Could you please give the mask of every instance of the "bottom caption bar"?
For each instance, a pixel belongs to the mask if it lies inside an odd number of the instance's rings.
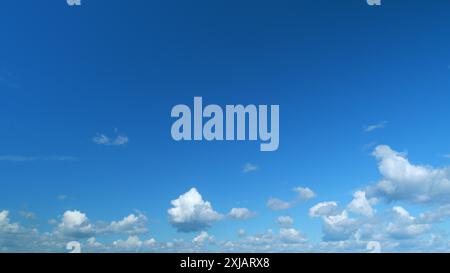
[[[169,254],[94,254],[85,253],[81,254],[0,254],[0,264],[14,266],[15,271],[23,268],[32,266],[33,270],[42,269],[46,272],[54,270],[60,272],[61,265],[77,272],[84,272],[98,269],[103,271],[111,269],[115,271],[120,270],[126,272],[181,272],[301,272],[314,267],[314,271],[343,269],[350,272],[354,270],[359,272],[364,269],[377,270],[385,270],[387,264],[391,267],[400,266],[403,271],[429,265],[444,266],[450,258],[450,254],[224,254],[191,254],[187,253]]]

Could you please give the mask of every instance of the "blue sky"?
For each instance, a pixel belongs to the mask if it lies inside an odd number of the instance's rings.
[[[63,1],[22,1],[3,2],[0,14],[0,134],[0,251],[65,251],[67,241],[78,240],[85,251],[339,251],[366,251],[367,242],[377,241],[385,251],[447,251],[450,190],[448,131],[450,72],[449,4],[442,1],[383,1],[380,7],[368,6],[364,0],[344,1],[193,1],[82,1],[82,6],[70,7]],[[205,104],[280,104],[280,148],[274,152],[260,152],[257,142],[175,142],[170,135],[172,106],[179,104],[192,105],[194,96],[202,96]],[[284,201],[285,209],[273,211],[268,204],[274,198]],[[313,208],[319,204],[330,209],[317,213]],[[171,200],[186,201],[178,210]]]

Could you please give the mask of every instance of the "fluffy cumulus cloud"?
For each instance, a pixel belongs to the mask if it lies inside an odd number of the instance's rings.
[[[297,229],[291,228],[281,228],[279,232],[280,240],[285,243],[302,243],[307,241],[306,237],[303,236]]]
[[[383,178],[375,185],[368,187],[367,193],[373,196],[383,197],[388,201],[405,201],[413,203],[445,203],[450,201],[450,170],[448,167],[444,168],[434,168],[430,166],[422,165],[414,165],[407,159],[406,155],[392,150],[389,146],[381,145],[375,148],[373,154],[379,162],[378,167]]]
[[[358,191],[354,193],[354,198],[351,202],[347,207],[348,211],[352,212],[356,214],[365,215],[363,216],[371,217],[374,215],[374,211],[369,200],[367,200],[365,192],[361,191]]]
[[[131,214],[118,221],[113,221],[109,223],[99,222],[95,224],[90,221],[86,214],[78,210],[67,210],[62,216],[59,222],[56,223],[56,227],[54,231],[54,234],[62,238],[67,238],[80,239],[93,237],[94,235],[115,234],[127,234],[134,235],[148,232],[147,223],[147,218],[144,214],[140,213],[136,215],[135,214]]]
[[[221,219],[222,217],[219,213],[214,210],[210,202],[204,200],[196,188],[192,188],[187,192],[181,195],[177,199],[170,201],[173,207],[168,210],[170,223],[180,232],[192,232],[201,231],[211,226],[212,223]]]
[[[144,233],[148,232],[147,223],[147,217],[143,214],[141,213],[137,214],[139,215],[131,214],[123,218],[122,220],[118,221],[114,221],[110,223],[109,227],[112,232],[120,233],[121,232],[125,233],[134,234]]]
[[[323,241],[342,241],[349,240],[358,230],[360,223],[358,220],[350,217],[347,210],[340,208],[336,202],[332,201],[327,202],[320,202],[309,209],[309,216],[315,218],[322,218],[322,223]],[[358,215],[373,216],[373,212],[372,208],[369,209],[366,207],[367,203],[361,200],[366,200],[362,192],[356,192],[354,195],[354,199],[347,205],[347,209],[351,210]]]
[[[194,237],[192,241],[194,245],[203,245],[204,243],[213,242],[214,240],[214,236],[209,235],[206,231],[202,231],[195,237]]]
[[[134,235],[133,236],[129,236],[126,240],[117,240],[113,242],[113,246],[121,251],[138,251],[142,249],[142,248],[146,248],[146,249],[154,247],[156,244],[156,240],[152,238],[144,241],[142,241],[138,236]]]
[[[75,238],[81,238],[90,237],[95,234],[95,230],[93,226],[90,222],[87,216],[83,213],[77,210],[73,210],[71,211],[67,211],[62,215],[61,220],[57,227],[56,231],[57,235]]]
[[[253,217],[257,214],[254,212],[253,212],[246,208],[232,208],[228,214],[229,217],[234,219],[241,220],[245,220]]]
[[[309,209],[309,216],[312,217],[332,216],[340,213],[340,210],[338,206],[337,202],[331,201],[329,202],[321,202],[315,205]]]
[[[20,229],[20,225],[17,223],[11,223],[9,217],[9,211],[5,210],[1,211],[0,212],[0,232],[5,233],[15,233],[19,231]]]
[[[347,240],[357,231],[358,227],[358,223],[355,219],[349,218],[348,214],[344,209],[340,214],[329,216],[323,216],[323,241],[340,241]]]

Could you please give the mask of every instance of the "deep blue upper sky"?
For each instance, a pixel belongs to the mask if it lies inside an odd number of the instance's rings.
[[[313,189],[319,201],[334,200],[345,203],[351,200],[353,191],[379,180],[375,158],[369,155],[375,145],[386,144],[398,151],[408,151],[411,162],[439,167],[448,164],[445,154],[449,153],[450,50],[449,15],[450,1],[384,1],[381,7],[370,7],[363,0],[341,1],[232,0],[98,1],[82,0],[82,7],[70,7],[63,1],[3,1],[0,13],[0,156],[33,157],[37,160],[0,161],[0,209],[34,211],[39,217],[38,225],[43,230],[52,230],[46,220],[59,217],[65,210],[77,209],[88,214],[89,218],[113,221],[137,209],[148,214],[151,235],[158,239],[191,238],[191,235],[179,234],[166,220],[171,201],[194,186],[220,212],[226,213],[231,207],[246,207],[258,213],[258,217],[243,223],[227,222],[213,226],[209,232],[220,238],[232,238],[240,227],[251,233],[277,227],[274,221],[279,213],[268,210],[265,203],[270,196],[288,200],[294,196],[291,188],[303,186]],[[205,104],[280,104],[280,149],[275,152],[261,154],[258,143],[217,142],[174,142],[170,136],[171,107],[180,103],[192,105],[194,96],[202,96]],[[297,206],[285,214],[291,215],[302,232],[318,242],[321,236],[320,221],[309,220],[307,212],[311,204]],[[115,135],[115,129],[130,139],[126,145],[116,146],[97,145],[91,140],[96,134]],[[366,134],[363,127],[385,121],[387,127]],[[258,171],[246,174],[241,171],[246,162],[258,165]],[[75,157],[75,160],[44,160],[53,156]],[[56,200],[57,195],[68,195],[67,201]]]

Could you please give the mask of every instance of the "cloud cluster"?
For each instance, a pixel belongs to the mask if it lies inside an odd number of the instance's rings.
[[[346,201],[320,200],[315,204],[310,205],[308,213],[312,221],[320,221],[322,236],[321,242],[312,242],[302,233],[304,221],[295,222],[294,218],[301,215],[294,214],[294,209],[290,215],[277,215],[276,222],[278,229],[255,234],[251,234],[240,228],[235,240],[222,240],[214,235],[214,229],[206,230],[219,220],[245,220],[257,216],[255,212],[243,207],[231,208],[228,213],[222,214],[215,210],[210,202],[205,200],[195,187],[170,202],[171,206],[167,211],[170,224],[180,233],[192,232],[191,236],[183,233],[183,238],[162,242],[148,236],[148,220],[145,214],[138,211],[113,221],[92,221],[84,212],[75,209],[66,211],[52,222],[53,227],[51,231],[40,233],[37,229],[12,221],[8,210],[0,210],[0,251],[65,251],[66,242],[73,240],[80,241],[85,251],[100,252],[133,252],[137,251],[174,252],[193,252],[204,251],[227,252],[284,252],[317,252],[418,251],[448,251],[450,245],[446,234],[435,227],[450,217],[450,196],[448,168],[436,168],[426,165],[411,164],[405,154],[397,152],[384,144],[374,148],[373,155],[378,161],[378,167],[381,177],[378,182],[353,192]],[[304,186],[293,189],[297,196],[291,201],[272,198],[267,201],[267,207],[275,212],[290,208],[300,203],[316,198],[316,193]],[[36,214],[28,211],[18,211],[19,215],[28,222],[35,222]],[[408,209],[408,205],[414,205],[415,210]],[[416,211],[425,208],[425,212]],[[108,241],[101,240],[110,237]]]
[[[57,236],[64,238],[68,238],[79,239],[92,237],[96,235],[113,234],[130,234],[134,235],[148,232],[147,223],[147,218],[144,214],[140,213],[137,215],[131,214],[118,221],[113,221],[109,224],[102,222],[95,224],[91,223],[86,214],[76,210],[69,210],[64,212],[53,233]]]
[[[405,154],[400,153],[393,150],[388,146],[384,145],[380,145],[374,149],[373,155],[378,161],[378,167],[380,172],[383,177],[379,182],[367,188],[367,192],[369,196],[384,198],[389,202],[400,201],[406,201],[412,203],[448,203],[450,200],[450,170],[448,167],[444,168],[434,168],[430,166],[422,165],[415,165],[410,163]]]

